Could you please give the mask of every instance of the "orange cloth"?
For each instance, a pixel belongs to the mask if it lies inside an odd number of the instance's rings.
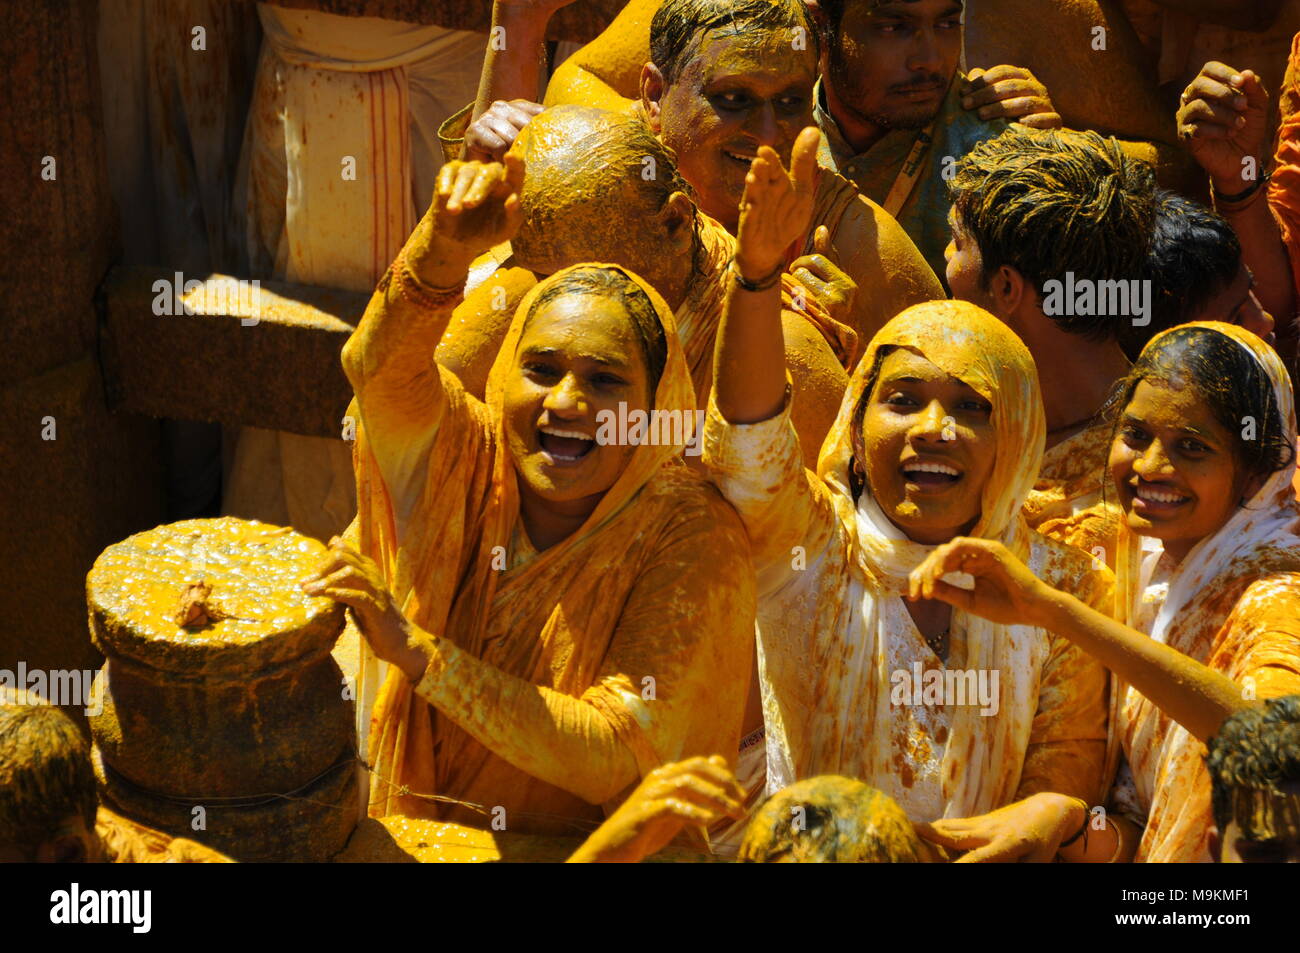
[[[1275,156],[1275,165],[1268,189],[1268,202],[1281,227],[1282,236],[1290,257],[1296,292],[1296,301],[1300,303],[1300,33],[1294,37],[1283,86],[1279,93],[1281,119]],[[1279,323],[1286,316],[1278,315]]]
[[[1108,423],[1099,423],[1069,438],[1046,451],[1038,478],[1023,509],[1029,527],[1048,537],[1081,550],[1112,566],[1116,547],[1116,535],[1122,515],[1116,508],[1112,492],[1108,504],[1104,496],[1104,486],[1108,478],[1108,463],[1112,429]]]
[[[103,847],[106,861],[114,863],[232,863],[231,858],[191,840],[172,836],[140,824],[100,806],[97,812],[95,830]]]
[[[497,818],[399,793],[398,786],[505,810],[507,830],[537,833],[573,832],[601,821],[601,809],[660,763],[716,753],[735,759],[753,651],[754,592],[746,538],[738,519],[713,488],[680,463],[680,445],[642,445],[583,526],[563,542],[534,554],[519,521],[519,494],[502,418],[503,387],[512,373],[524,317],[537,296],[571,268],[535,286],[520,305],[490,375],[485,404],[466,393],[455,376],[430,359],[458,295],[434,307],[413,305],[401,294],[399,279],[382,282],[358,331],[365,361],[353,373],[359,418],[356,451],[359,508],[357,536],[361,551],[377,561],[406,617],[434,637],[428,669],[418,688],[394,668],[382,684],[370,721],[371,811],[484,825]],[[654,303],[668,343],[668,359],[652,404],[656,410],[693,412],[695,397],[672,314],[655,291],[631,275]],[[362,704],[368,696],[369,664],[363,659]]]
[[[1002,540],[1051,585],[1065,587],[1093,606],[1110,609],[1111,576],[1075,551],[1030,532],[1019,512],[1041,460],[1045,429],[1036,371],[1028,350],[1005,325],[966,301],[924,303],[904,312],[878,332],[856,370],[834,426],[822,448],[817,474],[803,469],[788,410],[759,424],[729,425],[712,404],[706,423],[704,460],[713,479],[743,518],[753,544],[759,587],[759,661],[768,744],[768,791],[817,774],[840,774],[861,779],[893,796],[914,820],[980,815],[1028,794],[1051,789],[1092,799],[1099,793],[1105,744],[1105,677],[1102,668],[1066,640],[1025,626],[1001,626],[954,609],[947,666],[929,650],[900,597],[908,574],[933,549],[905,538],[865,490],[855,502],[849,485],[854,411],[864,394],[876,351],[887,345],[910,348],[978,391],[992,402],[998,453],[983,496],[982,516],[971,535]],[[891,681],[916,663],[928,670],[999,672],[998,711],[984,716],[979,705],[894,704]]]
[[[1120,620],[1241,684],[1251,684],[1258,699],[1300,692],[1300,510],[1291,487],[1297,465],[1293,463],[1271,476],[1262,489],[1217,532],[1198,543],[1177,566],[1170,567],[1159,546],[1121,526],[1117,571]],[[1208,833],[1213,823],[1210,780],[1204,765],[1205,747],[1142,695],[1126,686],[1121,696],[1117,732],[1132,773],[1141,807],[1149,813],[1136,860],[1149,862],[1209,862]],[[1208,322],[1202,324],[1228,335],[1248,350],[1269,375],[1289,442],[1297,442],[1292,383],[1275,350],[1253,335],[1234,325]]]

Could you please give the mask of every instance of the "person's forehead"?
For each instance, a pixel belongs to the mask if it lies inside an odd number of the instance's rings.
[[[684,68],[710,74],[732,73],[781,81],[786,84],[816,73],[817,65],[812,46],[805,37],[803,42],[797,42],[793,29],[785,27],[773,28],[742,23],[739,27],[725,26],[703,31],[693,38],[694,48]]]
[[[545,302],[532,314],[522,334],[519,345],[520,352],[538,353],[563,351],[568,357],[584,357],[609,363],[625,363],[635,342],[632,327],[626,311],[619,301],[605,294],[568,292]]]

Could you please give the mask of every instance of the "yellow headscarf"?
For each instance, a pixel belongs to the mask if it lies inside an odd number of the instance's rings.
[[[1298,467],[1294,457],[1288,466],[1269,475],[1262,488],[1216,532],[1197,543],[1165,580],[1154,580],[1162,549],[1149,541],[1144,552],[1142,538],[1120,521],[1117,573],[1120,620],[1141,631],[1154,612],[1147,635],[1240,682],[1248,665],[1261,663],[1259,649],[1241,640],[1251,634],[1227,629],[1224,625],[1245,588],[1270,575],[1300,573],[1300,512],[1292,484]],[[1187,862],[1208,860],[1208,834],[1212,821],[1209,778],[1204,765],[1204,746],[1136,691],[1120,684],[1114,694],[1120,699],[1117,734],[1133,741],[1137,749],[1127,751],[1139,797],[1150,809],[1137,860],[1148,862]],[[1200,322],[1182,326],[1210,329],[1234,340],[1255,360],[1270,380],[1286,443],[1297,446],[1297,428],[1292,383],[1283,362],[1272,347],[1242,327],[1218,322]],[[1300,645],[1275,650],[1269,664],[1300,671]],[[1147,348],[1180,329],[1172,328],[1153,338]]]
[[[910,540],[889,521],[866,487],[855,502],[849,479],[853,455],[855,411],[866,393],[876,356],[883,347],[911,349],[991,402],[996,444],[995,463],[982,495],[982,512],[971,536],[999,540],[1039,572],[1021,507],[1037,476],[1045,441],[1045,417],[1034,360],[1020,339],[1004,324],[970,302],[936,301],[910,307],[885,325],[871,341],[852,378],[837,419],[823,446],[817,470],[851,539],[848,571],[863,577],[868,592],[877,595],[862,608],[843,605],[817,660],[821,680],[816,695],[835,714],[820,716],[812,729],[813,764],[824,766],[839,761],[838,748],[846,742],[841,729],[857,708],[875,719],[867,750],[854,756],[868,782],[898,772],[887,726],[891,720],[889,642],[902,634],[889,631],[881,601],[905,592],[908,575],[933,548]],[[954,708],[942,766],[944,817],[961,817],[984,813],[1009,802],[1017,789],[1037,703],[1038,676],[1049,650],[1045,631],[1024,626],[1002,626],[954,609],[953,632],[965,632],[964,640],[954,638],[948,668],[1000,671],[1000,712],[985,718],[974,705]],[[860,645],[844,635],[864,625],[871,641]]]
[[[398,547],[395,510],[362,424],[357,433],[358,537],[360,551],[379,562],[399,607],[411,622],[482,658],[489,621],[500,612],[519,612],[519,605],[541,606],[558,585],[567,585],[591,554],[590,539],[635,501],[641,488],[683,453],[685,442],[638,445],[626,467],[586,521],[574,534],[508,574],[500,571],[499,555],[509,548],[519,512],[518,478],[506,439],[503,406],[505,383],[516,370],[516,353],[527,314],[538,296],[575,270],[596,267],[618,270],[632,280],[651,301],[667,342],[667,359],[654,395],[653,409],[683,412],[688,440],[695,421],[693,388],[671,310],[655,290],[632,272],[617,265],[584,263],[563,270],[534,286],[521,302],[490,373],[485,408],[456,387],[448,388],[449,399],[461,405],[444,416],[443,429],[475,424],[484,441],[478,451],[464,454],[440,453],[436,442],[430,454],[422,489]],[[459,786],[454,778],[472,778],[488,755],[466,733],[448,724],[435,733],[440,745],[435,759],[434,713],[398,670],[388,671],[374,703],[369,726],[370,761],[387,783],[372,782],[372,815],[401,809],[387,782],[429,793]],[[537,669],[541,647],[555,623],[555,614],[537,621],[536,628],[493,640],[492,663],[508,672],[529,673]],[[643,766],[656,760],[633,716],[619,704],[601,706]],[[578,645],[564,663],[579,692],[600,664]],[[358,700],[364,717],[377,673],[366,645],[362,645],[362,688]],[[464,445],[443,430],[447,447]],[[564,671],[555,680],[561,691],[566,684]],[[487,427],[471,418],[485,414]]]

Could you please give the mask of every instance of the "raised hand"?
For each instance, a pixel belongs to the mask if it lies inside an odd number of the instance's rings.
[[[663,848],[688,824],[705,829],[725,817],[740,818],[743,814],[744,792],[720,755],[698,757],[662,766],[649,773],[617,811],[606,820],[570,858],[570,862],[637,862]]]
[[[1262,176],[1266,162],[1269,98],[1258,76],[1251,70],[1238,71],[1220,62],[1213,61],[1206,64],[1181,96],[1176,118],[1180,140],[1210,177],[1217,191],[1228,195],[1239,193],[1251,185],[1250,172],[1256,177]]]
[[[999,624],[1035,625],[1040,612],[1045,606],[1044,594],[1046,587],[1027,567],[998,541],[959,537],[938,547],[910,574],[907,597],[911,600],[936,599]],[[947,573],[966,573],[974,578],[974,590],[964,589],[942,579]]]
[[[376,656],[406,670],[413,664],[424,668],[407,643],[412,629],[389,592],[381,570],[374,561],[356,551],[338,536],[330,540],[328,552],[322,559],[314,575],[300,581],[300,587],[309,595],[326,597],[342,603],[352,610],[358,628]]]
[[[784,256],[791,244],[805,235],[811,218],[816,188],[816,155],[821,133],[813,126],[801,131],[793,146],[790,172],[786,172],[777,153],[770,147],[761,145],[746,177],[746,183],[740,206],[735,263],[742,276],[751,281],[761,281],[781,267]]]
[[[498,100],[468,126],[464,138],[464,159],[492,162],[501,161],[520,133],[534,117],[545,108],[539,103],[517,99],[509,102]]]
[[[813,254],[801,256],[792,263],[788,269],[792,276],[810,292],[831,316],[842,323],[848,323],[858,287],[851,277],[837,266],[831,257],[832,253],[829,229],[823,225],[817,227],[814,237]]]
[[[948,848],[967,852],[955,862],[962,863],[995,862],[1052,862],[1061,842],[1072,837],[1088,819],[1086,807],[1081,800],[1054,793],[1039,793],[984,815],[960,819],[941,819],[928,824],[915,824],[918,834],[927,841]]]
[[[1062,128],[1062,117],[1057,113],[1046,88],[1028,69],[1009,65],[998,65],[986,70],[977,68],[970,70],[960,91],[964,110],[975,111],[982,120],[1004,119],[1032,127],[1047,129]]]

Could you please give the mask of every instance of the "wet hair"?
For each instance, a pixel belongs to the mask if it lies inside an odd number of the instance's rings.
[[[49,704],[10,704],[0,701],[0,845],[16,847],[25,854],[33,854],[40,844],[56,836],[69,817],[81,817],[88,831],[94,830],[98,801],[88,742],[68,716]]]
[[[865,466],[865,447],[863,443],[863,429],[866,410],[879,379],[880,372],[885,358],[898,347],[891,345],[886,345],[877,349],[864,388],[854,409],[851,425],[850,436],[853,455],[849,468],[850,491],[855,502],[859,499],[866,486],[865,474],[858,474],[855,464],[861,462]]]
[[[605,218],[637,227],[653,211],[662,210],[674,192],[681,192],[695,201],[695,192],[678,171],[675,152],[662,142],[642,119],[601,109],[563,104],[546,110],[533,124],[558,123],[563,136],[544,136],[545,144],[538,146],[530,135],[526,155],[528,170],[521,199],[524,220],[515,243],[519,248],[535,239],[539,245],[549,245],[551,235],[568,231],[561,219],[561,210],[599,196]],[[697,275],[706,275],[699,208],[692,207],[692,268]],[[636,208],[623,200],[623,186],[630,180],[637,188]],[[653,162],[654,175],[644,174]]]
[[[1252,708],[1238,712],[1225,720],[1218,733],[1208,742],[1206,763],[1212,784],[1212,803],[1215,822],[1222,836],[1234,818],[1233,805],[1234,791],[1241,788],[1267,790],[1283,795],[1280,785],[1300,781],[1300,694],[1267,700],[1263,708]]]
[[[846,8],[850,0],[819,0],[818,6],[826,15],[829,28],[837,33]],[[873,5],[878,5],[886,0],[868,0]],[[965,0],[952,0],[958,5],[964,7]],[[911,2],[911,0],[904,0],[904,2]]]
[[[957,162],[950,188],[960,227],[977,245],[982,261],[981,285],[986,289],[994,272],[1005,264],[1016,269],[1041,295],[1048,280],[1063,280],[1069,271],[1079,280],[1104,281],[1132,280],[1142,278],[1155,210],[1155,181],[1149,165],[1125,155],[1116,140],[1090,132],[1034,129],[1013,125],[994,139],[984,141]],[[1114,339],[1119,322],[1114,315],[1050,316],[1063,331],[1097,341]]]
[[[819,36],[811,14],[800,0],[665,0],[653,15],[650,28],[650,60],[661,74],[666,85],[671,85],[694,55],[702,38],[714,30],[732,28],[739,32],[802,28],[809,40],[809,48],[816,59],[820,56]]]
[[[1248,474],[1265,477],[1290,465],[1297,451],[1286,438],[1272,383],[1262,367],[1239,343],[1215,329],[1191,325],[1174,329],[1146,347],[1126,377],[1120,380],[1104,411],[1112,418],[1112,437],[1140,381],[1190,387],[1209,407],[1214,417],[1233,436],[1236,455]],[[1255,421],[1255,440],[1242,439],[1243,420],[1248,417]]]
[[[1241,245],[1231,226],[1211,209],[1168,190],[1161,189],[1156,192],[1156,212],[1147,259],[1147,277],[1151,282],[1151,321],[1140,327],[1122,321],[1117,334],[1119,343],[1129,360],[1136,360],[1145,344],[1162,331],[1196,319],[1210,302],[1234,282],[1240,273],[1242,258]]]
[[[919,838],[901,806],[883,792],[860,781],[829,775],[802,780],[778,792],[759,808],[744,833],[737,861],[763,864],[786,858],[798,862],[849,863],[911,863],[925,860]]]
[[[653,304],[641,287],[620,269],[603,267],[592,264],[578,267],[548,285],[532,303],[524,319],[524,328],[542,306],[562,296],[583,294],[600,296],[617,301],[625,311],[641,348],[647,371],[650,396],[652,400],[667,362],[667,343],[665,333]]]

